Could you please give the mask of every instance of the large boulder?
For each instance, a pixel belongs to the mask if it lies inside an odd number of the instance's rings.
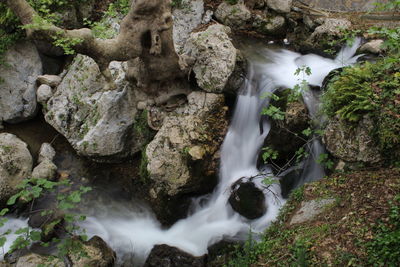
[[[279,13],[288,13],[291,11],[292,1],[293,0],[267,0],[267,6],[271,9]]]
[[[231,186],[231,194],[229,198],[229,202],[232,208],[237,212],[248,219],[255,219],[263,216],[266,212],[267,208],[265,204],[265,196],[262,190],[257,187],[253,182],[249,181],[242,181],[240,180]]]
[[[227,2],[228,1],[223,1],[218,7],[215,13],[215,17],[218,18],[216,19],[225,25],[232,27],[239,28],[244,28],[246,24],[251,18],[251,13],[250,11],[243,2],[244,1],[240,0],[235,4],[233,5]]]
[[[78,267],[97,266],[96,267],[113,267],[116,260],[116,255],[114,251],[98,236],[93,236],[90,240],[85,242],[81,242],[82,246],[81,251],[73,252],[70,253],[69,256],[73,264],[73,266]],[[87,255],[82,255],[82,252],[86,254]]]
[[[185,46],[185,54],[189,57],[194,58],[195,62],[192,68],[199,86],[205,91],[215,93],[220,93],[224,90],[229,78],[234,70],[235,66],[237,52],[228,35],[231,32],[229,28],[219,24],[213,24],[204,31],[200,32],[192,33]]]
[[[351,23],[349,20],[341,18],[328,18],[326,19],[325,19],[323,24],[317,27],[311,35],[309,39],[312,43],[317,43],[322,41],[326,42],[333,39],[333,40],[337,40],[339,38],[343,36],[343,30],[349,29],[351,25]]]
[[[152,184],[150,195],[153,201],[155,211],[159,217],[176,217],[185,214],[185,210],[165,207],[184,194],[211,190],[216,180],[218,164],[218,151],[227,129],[226,109],[223,95],[212,94],[203,92],[193,92],[188,97],[188,104],[165,118],[162,126],[153,140],[147,146],[145,155],[147,175]]]
[[[19,258],[15,266],[16,267],[31,267],[44,266],[63,267],[65,266],[63,262],[60,259],[49,256],[45,256],[33,253],[31,253],[26,255]]]
[[[36,47],[31,42],[20,42],[12,47],[5,53],[4,58],[5,64],[0,64],[0,123],[3,121],[12,123],[16,123],[22,121],[32,118],[36,113],[37,109],[36,94],[36,80],[38,76],[42,74],[42,64]]]
[[[373,122],[369,117],[365,116],[358,124],[356,127],[350,127],[336,118],[330,120],[324,132],[323,141],[327,149],[333,156],[346,162],[357,162],[369,164],[375,164],[383,160],[379,150],[370,134],[370,133],[373,128]]]
[[[174,24],[173,31],[173,39],[175,44],[175,48],[178,53],[182,50],[184,45],[186,41],[189,37],[191,32],[202,23],[203,16],[204,12],[204,4],[203,0],[183,0],[180,6],[175,8],[173,11]]]
[[[253,26],[254,27],[256,31],[260,32],[262,34],[271,34],[279,36],[284,36],[286,33],[285,24],[286,26],[286,21],[284,17],[279,15],[275,16],[266,16],[262,14],[263,15],[256,15],[254,19]]]
[[[12,134],[6,133],[1,133],[0,136],[0,203],[1,205],[5,204],[10,197],[18,192],[17,186],[26,178],[29,178],[31,174],[33,161],[30,153],[27,147],[27,144],[22,141],[16,136]]]
[[[133,90],[125,79],[126,63],[114,62],[110,63],[110,69],[115,79],[117,90],[103,91],[105,81],[93,59],[79,54],[69,67],[66,74],[50,99],[44,105],[45,120],[59,132],[67,138],[78,154],[91,157],[96,160],[103,161],[116,161],[139,151],[145,142],[142,132],[136,131],[134,125],[137,121],[139,116],[136,107],[137,103],[141,98],[137,90]]]
[[[156,245],[151,251],[143,267],[157,267],[161,266],[176,267],[202,267],[206,266],[206,256],[196,257],[191,255],[175,247],[171,247],[163,244],[164,245]]]

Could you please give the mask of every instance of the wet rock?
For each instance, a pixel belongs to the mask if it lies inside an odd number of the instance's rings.
[[[178,53],[182,50],[184,45],[186,41],[189,37],[191,32],[198,26],[202,23],[203,16],[204,12],[204,4],[203,0],[183,0],[180,8],[175,8],[173,11],[174,24],[173,31],[173,38],[175,45],[175,47]]]
[[[27,147],[27,144],[22,141],[16,136],[12,134],[5,133],[1,133],[0,136],[0,203],[5,204],[10,197],[18,192],[17,186],[22,182],[24,178],[30,177],[32,168],[32,157]]]
[[[93,266],[100,267],[113,267],[116,259],[116,255],[114,251],[104,242],[104,240],[97,236],[93,236],[89,241],[82,242],[82,249],[88,256],[80,255],[82,253],[78,252],[74,253],[70,253],[69,256],[74,266],[79,267]]]
[[[37,91],[37,102],[41,104],[45,104],[53,95],[51,87],[45,84],[41,84],[43,85],[40,85]]]
[[[299,182],[301,176],[303,172],[303,166],[300,166],[286,171],[280,175],[280,180],[279,180],[281,187],[281,194],[284,199],[288,198],[291,191],[296,188]]]
[[[193,92],[188,97],[188,103],[165,118],[162,126],[154,138],[148,145],[146,149],[147,169],[148,177],[152,183],[150,194],[154,203],[154,208],[159,218],[166,217],[161,214],[167,213],[176,218],[178,213],[185,214],[185,210],[170,209],[165,207],[184,194],[206,192],[215,184],[218,165],[218,157],[217,152],[222,142],[227,128],[226,109],[223,95],[212,94],[203,92]]]
[[[323,140],[327,150],[334,156],[337,158],[347,162],[359,162],[369,164],[375,164],[382,161],[382,157],[377,146],[376,145],[370,134],[373,128],[373,122],[369,117],[365,116],[358,124],[356,127],[350,127],[344,123],[335,118],[329,121],[324,133]]]
[[[36,93],[36,80],[39,75],[42,74],[42,64],[36,48],[31,42],[21,42],[16,44],[5,53],[4,59],[7,64],[0,66],[0,122],[4,121],[6,122],[15,123],[30,119],[35,115],[37,110]]]
[[[51,87],[55,87],[59,85],[60,84],[62,80],[60,76],[56,75],[41,75],[40,77],[39,75],[37,80],[40,84],[44,84],[47,85]]]
[[[345,30],[351,27],[351,23],[349,20],[345,19],[327,18],[322,25],[318,26],[311,35],[310,38],[311,42],[320,42],[321,40],[322,39],[337,38],[342,36],[342,30]]]
[[[360,47],[359,51],[363,53],[366,53],[379,54],[383,52],[382,44],[383,46],[384,41],[380,39],[376,39],[378,40],[373,40],[366,43]]]
[[[48,143],[43,143],[40,148],[38,158],[38,163],[40,163],[46,159],[52,161],[53,161],[54,158],[56,154],[55,149]]]
[[[196,257],[191,255],[175,247],[171,247],[163,244],[164,245],[158,245],[154,246],[143,267],[157,267],[161,266],[176,267],[206,267],[206,256]]]
[[[37,166],[33,169],[32,173],[32,177],[35,178],[41,178],[49,180],[54,180],[54,179],[56,176],[57,171],[57,167],[52,161],[45,159]]]
[[[271,9],[279,13],[288,13],[291,11],[292,1],[293,0],[267,0],[267,6]]]
[[[137,102],[143,100],[144,96],[132,88],[125,79],[126,63],[114,62],[110,63],[110,69],[118,89],[110,91],[103,91],[105,82],[95,62],[91,58],[78,54],[70,66],[60,85],[55,90],[54,95],[46,102],[45,120],[59,132],[66,137],[69,142],[80,155],[88,156],[100,161],[117,161],[140,150],[145,142],[143,134],[134,130],[134,125],[137,119],[138,113],[136,108]]]
[[[253,182],[248,181],[246,182],[241,182],[233,184],[231,190],[231,194],[229,198],[229,202],[233,209],[240,214],[245,217],[249,219],[255,219],[260,217],[264,215],[267,209],[265,202],[265,196],[262,190],[255,186]]]
[[[185,54],[190,57],[195,59],[195,62],[192,68],[199,86],[207,92],[220,93],[224,90],[229,78],[234,70],[235,66],[237,52],[228,35],[231,32],[229,28],[219,24],[213,24],[204,31],[195,33],[192,33],[185,46]]]
[[[44,266],[63,267],[65,266],[63,262],[60,259],[48,256],[43,256],[38,254],[32,253],[27,255],[26,255],[19,258],[15,266],[16,267],[31,267]]]
[[[219,22],[220,21],[223,24],[232,27],[239,28],[243,28],[246,24],[251,18],[251,13],[248,9],[244,4],[242,0],[241,0],[237,2],[239,3],[233,5],[225,1],[224,1],[220,4],[215,12],[215,16]]]
[[[307,222],[312,220],[315,218],[325,210],[328,206],[333,204],[335,201],[335,199],[328,198],[330,199],[321,199],[317,200],[303,201],[299,210],[295,213],[290,222],[290,225]]]

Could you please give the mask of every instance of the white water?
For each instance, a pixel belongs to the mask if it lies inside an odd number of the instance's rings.
[[[119,259],[129,256],[134,256],[137,264],[142,264],[155,244],[166,244],[177,247],[191,254],[198,256],[205,254],[209,246],[225,238],[233,238],[246,239],[250,228],[254,232],[261,232],[275,219],[284,200],[280,198],[280,189],[278,185],[273,185],[270,192],[266,191],[267,212],[263,217],[251,221],[234,212],[227,201],[229,196],[231,185],[242,177],[256,176],[260,171],[256,168],[257,156],[270,129],[270,124],[266,119],[261,117],[261,109],[268,104],[270,99],[259,97],[267,92],[271,93],[279,87],[293,87],[304,79],[309,83],[315,85],[321,85],[324,78],[331,70],[355,63],[357,57],[352,57],[359,44],[358,42],[352,47],[343,49],[334,60],[310,54],[305,56],[286,50],[277,51],[264,48],[252,54],[249,70],[245,84],[239,94],[231,125],[223,143],[221,153],[220,180],[219,184],[213,193],[209,196],[198,199],[192,208],[192,213],[186,218],[177,222],[168,229],[164,229],[149,210],[141,207],[130,209],[119,206],[116,210],[111,203],[100,206],[109,210],[105,214],[101,214],[99,205],[89,207],[96,214],[87,219],[81,226],[86,229],[89,236],[97,235],[103,238],[118,254]],[[323,169],[312,160],[309,162],[305,164],[306,170],[303,174],[302,182],[310,181],[323,177]],[[311,76],[301,77],[294,75],[296,69],[305,65],[310,67],[312,72]],[[305,95],[305,100],[313,116],[318,108],[313,97]],[[321,152],[321,145],[315,141],[311,149],[315,156]],[[260,186],[261,180],[255,181]],[[271,170],[262,170],[267,173]]]
[[[19,219],[8,217],[7,216],[7,221],[0,229],[0,236],[9,231],[10,231],[10,234],[5,235],[6,239],[6,241],[4,245],[0,250],[0,260],[3,260],[4,255],[10,250],[11,246],[18,236],[15,232],[15,231],[19,229],[28,227],[28,220],[26,219]]]

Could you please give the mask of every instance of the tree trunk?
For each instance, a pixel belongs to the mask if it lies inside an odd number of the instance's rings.
[[[28,26],[26,31],[29,38],[53,42],[55,38],[60,38],[68,40],[78,40],[78,43],[71,46],[76,52],[89,56],[95,60],[104,76],[112,87],[114,84],[108,66],[111,61],[128,61],[131,69],[127,72],[136,79],[139,85],[147,87],[152,84],[167,80],[171,80],[184,75],[179,64],[179,58],[175,51],[172,36],[172,28],[173,24],[171,10],[171,0],[133,0],[130,11],[122,20],[119,34],[113,39],[106,40],[95,38],[91,30],[87,28],[76,29],[72,30],[66,30],[49,23],[45,22],[29,4],[24,0],[6,0],[7,4],[10,8],[20,19],[23,25]]]

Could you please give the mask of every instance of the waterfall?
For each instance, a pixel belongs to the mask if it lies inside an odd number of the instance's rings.
[[[250,46],[247,50],[252,51],[249,56],[249,67],[246,79],[243,86],[238,93],[237,102],[232,120],[221,149],[221,157],[219,183],[213,193],[194,202],[191,212],[186,218],[177,222],[168,229],[163,228],[150,210],[139,206],[131,209],[122,206],[118,203],[94,204],[86,208],[97,213],[93,216],[88,216],[87,220],[81,224],[89,236],[97,235],[103,238],[117,253],[119,259],[133,256],[136,260],[135,264],[142,265],[155,244],[165,244],[177,247],[196,256],[205,254],[209,246],[223,239],[246,239],[250,229],[254,232],[262,232],[276,217],[284,201],[280,196],[280,188],[278,184],[274,184],[267,191],[265,199],[268,208],[266,214],[260,218],[253,220],[249,220],[241,216],[232,209],[228,202],[231,185],[242,177],[251,177],[261,173],[257,168],[257,159],[264,141],[270,130],[270,123],[267,117],[261,115],[261,109],[269,104],[269,97],[261,97],[270,95],[279,87],[293,88],[303,78],[311,85],[321,85],[325,76],[334,69],[355,63],[357,57],[353,57],[359,42],[358,40],[353,46],[344,48],[335,59],[330,59],[311,54],[303,55],[286,50],[274,50],[265,47],[256,51]],[[309,158],[303,164],[304,170],[298,184],[319,179],[324,175],[322,167],[315,163],[314,158]],[[314,117],[318,109],[318,103],[313,94],[305,93],[304,99],[311,113]],[[294,74],[298,68],[306,65],[311,68],[311,75],[304,77],[299,77]],[[310,148],[310,152],[316,156],[324,151],[319,141],[315,140]],[[271,169],[264,168],[263,173],[273,174]],[[261,187],[261,178],[254,182]]]

